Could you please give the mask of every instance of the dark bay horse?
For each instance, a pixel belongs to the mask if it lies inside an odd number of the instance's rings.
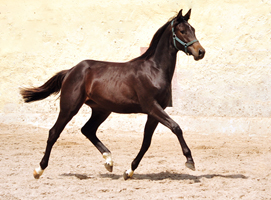
[[[25,102],[30,102],[44,99],[50,95],[55,94],[61,91],[60,98],[60,111],[56,122],[50,130],[45,153],[40,163],[40,166],[34,170],[34,177],[38,179],[48,165],[50,154],[53,146],[59,137],[62,131],[67,124],[77,113],[83,104],[86,104],[92,108],[92,114],[88,122],[82,127],[81,131],[95,146],[101,153],[105,160],[105,166],[108,171],[112,172],[113,168],[113,163],[110,152],[104,144],[96,137],[96,132],[99,126],[104,122],[111,112],[122,113],[143,113],[148,115],[144,131],[144,137],[141,149],[136,157],[131,164],[131,168],[124,172],[124,180],[132,177],[134,171],[138,166],[142,158],[150,146],[153,133],[159,122],[169,128],[177,137],[181,146],[183,153],[187,160],[186,166],[195,171],[195,167],[191,152],[184,139],[182,131],[178,124],[168,116],[164,110],[167,106],[170,99],[170,91],[171,83],[176,63],[176,57],[179,50],[193,56],[195,60],[199,60],[204,57],[205,51],[196,38],[195,34],[195,30],[188,22],[191,13],[191,9],[183,16],[181,9],[177,16],[167,22],[155,33],[149,47],[146,52],[139,57],[125,63],[119,63],[89,60],[85,60],[68,70],[64,70],[59,72],[40,87],[30,88],[22,88],[20,92]]]

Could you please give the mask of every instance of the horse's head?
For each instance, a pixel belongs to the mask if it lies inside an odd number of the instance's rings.
[[[205,49],[204,49],[196,38],[195,34],[195,30],[188,22],[191,12],[191,8],[184,17],[182,14],[182,10],[181,9],[177,16],[171,23],[173,38],[173,43],[176,49],[184,52],[189,55],[193,55],[193,56],[195,60],[199,60],[203,58],[205,54]]]

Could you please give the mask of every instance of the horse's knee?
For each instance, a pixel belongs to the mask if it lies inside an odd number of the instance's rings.
[[[183,134],[182,130],[178,124],[176,124],[172,126],[172,131],[175,135],[180,136],[184,135]]]

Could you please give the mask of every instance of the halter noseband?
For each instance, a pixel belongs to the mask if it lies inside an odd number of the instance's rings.
[[[188,46],[192,45],[194,43],[199,41],[197,39],[189,42],[187,43],[186,43],[179,39],[175,33],[173,25],[174,24],[174,20],[172,20],[171,25],[172,27],[173,41],[174,46],[178,51],[181,50],[177,48],[176,41],[180,43],[180,44],[184,46],[185,50],[186,55],[187,54],[187,50]]]

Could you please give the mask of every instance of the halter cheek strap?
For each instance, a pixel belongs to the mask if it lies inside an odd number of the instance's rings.
[[[175,33],[173,25],[174,24],[174,20],[172,20],[171,24],[172,28],[173,40],[174,47],[179,51],[181,50],[179,49],[178,48],[176,44],[176,41],[180,43],[180,44],[184,46],[185,50],[186,55],[187,54],[187,50],[188,46],[192,45],[194,43],[199,41],[197,39],[189,42],[187,43],[186,43],[179,39]]]

